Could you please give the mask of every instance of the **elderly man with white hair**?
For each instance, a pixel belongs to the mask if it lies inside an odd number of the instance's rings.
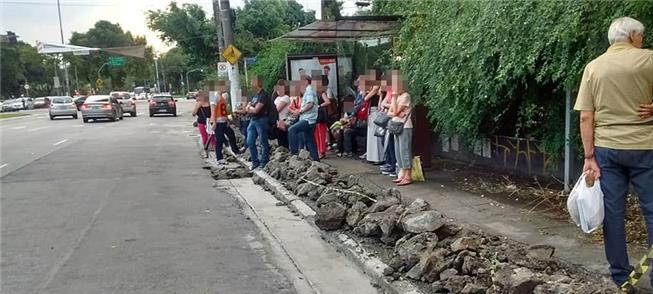
[[[653,51],[642,49],[644,28],[643,23],[628,17],[613,20],[608,32],[610,46],[605,53],[590,62],[585,68],[574,109],[580,112],[580,126],[585,160],[583,170],[591,181],[600,177],[601,188],[604,194],[605,211],[604,226],[605,251],[612,279],[619,286],[626,282],[633,267],[629,262],[627,251],[625,233],[625,211],[629,185],[632,185],[639,199],[641,210],[645,217],[649,244],[653,244]]]

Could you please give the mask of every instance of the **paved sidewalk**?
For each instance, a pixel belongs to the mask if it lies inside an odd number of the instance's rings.
[[[559,221],[534,213],[526,215],[527,211],[511,205],[500,203],[492,199],[483,198],[478,195],[460,190],[448,184],[451,180],[449,175],[443,172],[435,171],[425,172],[426,181],[399,188],[405,202],[409,202],[417,198],[421,198],[429,202],[433,208],[437,209],[449,217],[478,227],[490,233],[502,236],[531,245],[540,244],[548,244],[556,247],[555,255],[570,262],[582,265],[591,270],[607,273],[607,266],[602,245],[589,243],[579,238],[584,234],[570,222]],[[394,187],[390,177],[380,174],[377,167],[359,160],[330,157],[323,161],[335,167],[344,175],[351,174],[362,175],[361,180],[383,188]],[[635,250],[630,256],[633,263],[645,253],[640,250]],[[641,281],[640,286],[650,288],[648,281]]]

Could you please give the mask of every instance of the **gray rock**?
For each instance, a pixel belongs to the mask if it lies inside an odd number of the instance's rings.
[[[391,266],[387,266],[383,271],[383,275],[385,276],[389,276],[393,274],[396,270],[392,267]]]
[[[444,281],[448,280],[449,279],[454,276],[456,276],[459,274],[457,270],[453,268],[449,268],[441,272],[439,276],[439,280]]]
[[[555,247],[548,245],[533,245],[527,249],[527,258],[532,261],[536,262],[545,261],[550,261],[553,256],[555,252]]]
[[[543,283],[543,281],[536,276],[533,272],[526,268],[517,268],[511,277],[511,292],[515,294],[525,294],[532,293],[535,287]]]
[[[465,250],[458,253],[454,261],[454,268],[455,268],[460,272],[462,272],[462,268],[464,263],[464,258],[467,256],[474,256],[477,254],[474,252]]]
[[[437,273],[436,277],[431,280],[430,283],[438,279],[440,273],[446,268],[441,265],[445,262],[447,251],[441,248],[437,248],[431,252],[427,253],[421,256],[419,262],[415,265],[406,273],[406,277],[416,280],[418,280],[427,273],[431,273],[435,270]]]
[[[259,176],[257,174],[253,174],[252,176],[252,180],[254,184],[258,185],[262,185],[265,181]]]
[[[320,229],[325,230],[335,230],[341,228],[343,225],[345,220],[347,208],[340,203],[336,202],[331,202],[317,209],[315,219],[315,223]]]
[[[470,237],[463,237],[456,239],[451,245],[451,250],[455,252],[459,252],[465,250],[476,251],[478,247],[478,240]]]
[[[468,276],[454,276],[449,279],[450,280],[445,281],[445,289],[446,289],[451,293],[461,293],[464,287],[472,282],[472,278]]]
[[[378,212],[383,211],[394,205],[400,204],[399,198],[389,197],[378,198],[377,200],[369,209],[370,212]]]
[[[436,229],[436,233],[440,239],[444,239],[445,238],[454,236],[459,233],[462,229],[463,228],[453,223],[445,223],[442,227],[437,230]]]
[[[420,256],[427,251],[431,251],[436,246],[438,239],[436,234],[432,233],[423,233],[410,237],[408,234],[396,242],[394,251],[403,263],[406,268],[412,268],[420,260]]]
[[[405,213],[408,214],[413,214],[424,211],[429,210],[430,210],[430,205],[424,200],[420,198],[416,198],[408,207],[406,207]]]
[[[515,269],[510,266],[504,266],[494,275],[494,283],[510,293],[517,294],[528,294],[533,293],[534,289],[539,285],[544,282],[536,276],[533,272],[526,268],[517,268]]]
[[[402,227],[406,232],[415,233],[432,232],[440,228],[445,224],[445,220],[443,216],[438,212],[433,210],[429,210],[413,214],[406,215],[401,219],[401,223]]]
[[[462,269],[462,274],[467,275],[475,275],[480,267],[481,267],[481,265],[477,258],[470,255],[464,257],[463,262],[461,269]]]
[[[463,294],[485,294],[486,292],[486,288],[482,286],[472,283],[468,284],[467,283],[463,289],[462,289],[460,293]]]
[[[306,161],[302,160],[297,156],[291,156],[288,162],[288,164],[289,168],[293,170],[296,173],[302,173],[306,171],[308,167],[308,165]]]
[[[395,234],[398,221],[404,210],[403,206],[399,205],[394,205],[384,211],[384,215],[380,221],[379,226],[382,232],[381,241],[386,244],[395,244],[397,234]]]
[[[298,157],[302,160],[310,160],[310,154],[307,150],[303,149],[301,150],[300,151]]]
[[[370,213],[364,216],[358,223],[354,231],[356,233],[360,235],[369,237],[374,236],[381,236],[382,232],[379,225],[385,214],[384,212],[378,212],[374,213]]]
[[[356,227],[359,221],[364,217],[367,212],[367,206],[362,202],[359,201],[355,203],[348,209],[347,213],[346,222],[349,226],[354,227]]]
[[[314,191],[314,187],[312,184],[306,183],[302,183],[304,184],[300,184],[297,188],[296,194],[299,198],[300,197],[308,196],[309,192]]]
[[[534,294],[566,294],[581,293],[579,292],[575,292],[573,286],[568,284],[552,283],[548,283],[544,284],[541,284],[535,287],[533,291]]]
[[[338,195],[336,191],[330,190],[325,190],[317,200],[316,204],[318,208],[319,207],[328,203],[336,201],[339,201]]]
[[[304,176],[304,178],[319,185],[326,185],[327,183],[327,179],[328,175],[325,173],[320,172],[318,168],[314,166],[310,166],[312,167],[309,167]]]

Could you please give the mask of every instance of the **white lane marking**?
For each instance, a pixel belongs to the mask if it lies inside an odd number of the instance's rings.
[[[11,128],[15,130],[21,129],[25,129],[27,127],[25,126],[18,126],[16,127]]]
[[[53,144],[53,146],[56,146],[65,142],[69,140],[67,139],[63,139],[65,140],[62,140],[58,142]]]
[[[144,115],[144,112],[137,112],[137,115],[141,116],[139,115]]]
[[[0,165],[0,169],[1,169],[9,165],[10,164],[5,163],[5,164]]]
[[[47,128],[46,126],[42,126],[44,127],[39,127],[28,130],[28,132],[31,132]]]

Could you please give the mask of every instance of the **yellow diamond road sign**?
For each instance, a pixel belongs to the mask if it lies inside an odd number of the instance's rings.
[[[241,55],[241,53],[236,47],[231,44],[224,50],[223,55],[228,62],[233,65],[237,62]]]

